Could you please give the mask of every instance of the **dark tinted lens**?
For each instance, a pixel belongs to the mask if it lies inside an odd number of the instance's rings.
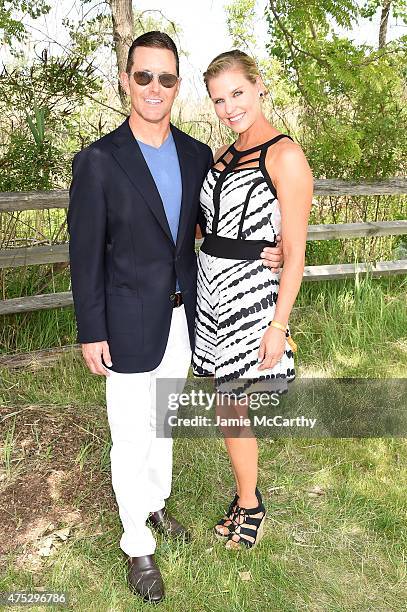
[[[159,75],[159,80],[162,86],[167,88],[171,88],[175,86],[178,80],[177,76],[169,73],[164,73]]]
[[[142,85],[140,86],[145,86],[149,84],[153,78],[153,74],[147,71],[137,71],[135,72],[134,72],[133,76],[137,84]]]

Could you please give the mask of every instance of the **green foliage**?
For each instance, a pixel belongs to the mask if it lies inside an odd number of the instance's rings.
[[[78,22],[73,21],[66,17],[61,22],[68,32],[70,41],[61,55],[50,54],[46,49],[33,60],[24,57],[10,66],[5,66],[0,76],[0,166],[2,170],[0,178],[0,191],[64,188],[70,183],[72,154],[115,126],[122,115],[117,115],[112,91],[117,79],[116,70],[111,61],[113,45],[111,15],[106,4],[91,0],[84,0],[86,17]],[[161,29],[177,39],[180,29],[159,11],[135,12],[135,37],[150,29]],[[27,2],[18,1],[6,9],[5,3],[0,1],[0,24],[7,24],[10,34],[11,20],[18,21],[18,10],[27,11],[32,18],[50,10],[42,0]],[[20,41],[25,31],[22,25],[21,36]],[[16,56],[18,44],[13,49]]]
[[[58,185],[63,169],[58,157],[59,151],[48,139],[44,139],[39,146],[34,139],[27,136],[27,131],[23,128],[17,128],[10,136],[7,152],[1,160],[2,172],[0,176],[0,191],[16,191],[16,185],[20,191],[39,190],[49,190]]]
[[[356,25],[361,13],[357,2],[345,0],[340,2],[316,1],[305,3],[298,0],[270,2],[266,14],[269,25],[269,52],[284,66],[284,78],[294,86],[301,105],[299,121],[302,133],[301,138],[316,176],[365,179],[389,177],[403,170],[403,156],[407,143],[405,130],[400,129],[406,118],[404,95],[406,48],[404,39],[388,43],[384,50],[376,50],[367,45],[358,45],[348,38],[335,33],[335,26],[349,29]]]
[[[255,45],[256,41],[253,29],[255,14],[255,10],[256,0],[237,0],[231,4],[225,6],[228,29],[233,41],[234,46],[248,47]]]
[[[407,134],[402,127],[406,120],[405,88],[406,72],[406,36],[388,43],[381,49],[375,49],[368,45],[360,45],[351,40],[350,31],[356,27],[362,17],[373,17],[382,7],[380,0],[368,0],[362,4],[354,0],[312,0],[305,3],[301,0],[272,0],[267,4],[266,17],[269,28],[268,50],[270,59],[259,62],[265,83],[272,95],[271,118],[282,128],[291,130],[304,147],[315,176],[348,179],[379,179],[399,174],[405,170]],[[227,6],[228,29],[235,42],[245,49],[253,34],[255,1],[251,0],[236,0]],[[404,20],[406,1],[400,0],[390,3],[393,14]],[[337,34],[338,28],[345,30],[344,34]]]
[[[67,17],[62,20],[62,24],[65,26],[69,33],[71,41],[71,53],[82,58],[87,58],[88,62],[101,48],[108,48],[113,49],[113,41],[111,33],[112,27],[110,15],[100,11],[96,16],[78,23],[72,20]]]
[[[30,65],[24,65],[9,71],[6,67],[0,77],[0,103],[13,110],[19,109],[22,113],[26,107],[36,101],[39,106],[49,106],[53,110],[58,110],[66,114],[72,113],[78,105],[82,103],[85,96],[100,90],[100,81],[96,78],[92,64],[87,60],[69,54],[64,56],[51,57],[45,51],[40,58],[36,60]]]
[[[139,11],[134,11],[134,38],[146,32],[154,30],[158,30],[166,33],[175,40],[180,54],[188,55],[186,51],[182,49],[181,41],[180,37],[182,33],[182,30],[178,24],[167,18],[161,10],[153,10]]]
[[[71,139],[66,133],[71,127],[69,117],[74,114],[83,102],[85,97],[100,90],[100,81],[95,77],[92,65],[86,60],[75,57],[50,57],[45,53],[30,66],[24,65],[11,71],[4,69],[0,77],[0,108],[2,112],[0,122],[3,126],[3,153],[0,163],[3,170],[0,177],[0,191],[32,190],[37,189],[45,190],[65,186],[69,176],[71,152],[67,146]],[[7,121],[7,117],[12,117],[12,125]]]
[[[14,38],[21,42],[26,38],[27,34],[26,29],[22,20],[17,14],[17,12],[28,15],[32,18],[35,19],[49,12],[51,7],[45,3],[45,0],[15,0],[12,2],[5,0],[0,0],[0,41],[7,43],[11,43]]]
[[[45,116],[44,109],[39,109],[36,107],[34,108],[35,116],[35,123],[27,113],[26,119],[36,144],[40,150],[44,143]]]
[[[69,33],[71,42],[71,54],[91,61],[95,57],[100,57],[100,52],[107,48],[111,53],[114,48],[114,42],[112,36],[112,23],[110,13],[106,11],[106,4],[89,0],[85,3],[95,5],[90,8],[96,10],[96,14],[79,22],[73,20],[67,17],[62,20],[62,24],[65,26]],[[147,31],[154,30],[159,30],[167,33],[179,43],[179,38],[181,31],[179,26],[173,22],[165,18],[161,11],[150,10],[144,11],[134,11],[134,38]],[[182,48],[179,54],[183,53]]]
[[[372,19],[378,10],[386,3],[381,0],[366,0],[365,4],[361,8],[361,15],[366,18]],[[401,19],[405,23],[407,23],[407,2],[404,0],[391,0],[391,9],[392,13],[396,18]]]

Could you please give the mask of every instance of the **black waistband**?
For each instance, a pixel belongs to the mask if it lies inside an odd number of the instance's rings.
[[[220,258],[242,260],[253,260],[260,259],[260,254],[265,247],[276,247],[276,241],[258,240],[253,240],[233,239],[210,234],[204,237],[201,249],[204,253]]]

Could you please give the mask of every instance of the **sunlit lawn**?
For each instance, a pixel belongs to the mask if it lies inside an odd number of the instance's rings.
[[[260,487],[266,500],[268,515],[265,537],[255,550],[230,553],[211,535],[211,528],[233,495],[233,483],[221,439],[184,439],[175,441],[174,485],[168,508],[193,530],[194,542],[183,545],[159,538],[156,556],[165,578],[167,597],[158,609],[174,612],[183,610],[250,611],[403,611],[407,600],[405,555],[407,504],[407,445],[405,439],[260,439]],[[2,496],[0,528],[4,530],[0,591],[42,588],[69,592],[71,610],[120,611],[150,609],[127,590],[125,558],[118,547],[120,524],[110,484],[109,461],[109,436],[104,406],[104,381],[88,374],[78,355],[66,355],[53,366],[32,372],[2,370],[0,402],[2,406],[0,492]],[[304,284],[291,321],[292,334],[299,346],[297,376],[407,377],[405,279],[375,281]],[[52,342],[53,328],[38,315],[39,329]],[[70,527],[66,540],[59,539],[54,533],[62,527]],[[40,313],[50,321],[67,313]],[[48,544],[50,556],[41,556],[38,550]]]

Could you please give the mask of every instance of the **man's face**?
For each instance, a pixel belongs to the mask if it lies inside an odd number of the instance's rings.
[[[126,72],[120,75],[122,86],[131,99],[131,110],[147,122],[158,123],[162,121],[165,117],[169,117],[173,103],[179,91],[180,83],[179,79],[174,87],[168,88],[163,86],[158,79],[157,74],[168,73],[176,75],[176,60],[173,52],[167,49],[144,47],[137,47],[133,53],[133,63],[129,76]],[[138,85],[134,79],[133,74],[137,71],[150,71],[155,75],[152,81],[146,85]]]

